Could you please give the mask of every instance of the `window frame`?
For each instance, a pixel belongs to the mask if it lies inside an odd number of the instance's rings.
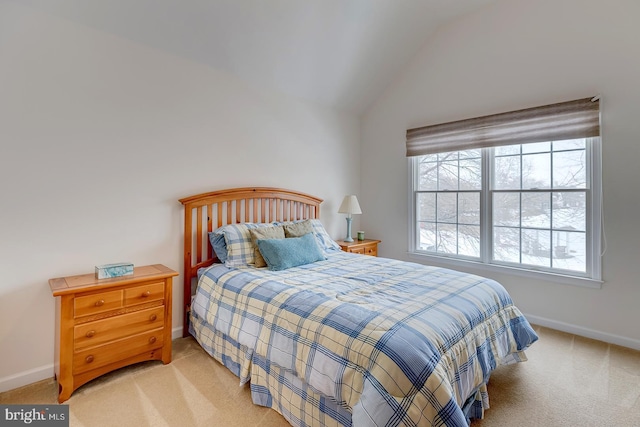
[[[602,288],[602,248],[606,242],[602,227],[602,148],[601,137],[586,137],[587,146],[586,150],[588,169],[587,173],[586,210],[586,273],[572,272],[564,270],[552,271],[492,261],[491,251],[493,246],[492,238],[493,234],[491,196],[491,183],[493,171],[491,167],[494,148],[482,148],[482,188],[480,192],[480,256],[479,260],[453,254],[439,254],[417,250],[417,203],[419,180],[419,162],[420,156],[408,157],[409,193],[408,255],[411,260],[419,262],[436,263],[460,269],[472,268],[480,273],[487,272],[504,273],[557,283],[562,283],[594,288]]]

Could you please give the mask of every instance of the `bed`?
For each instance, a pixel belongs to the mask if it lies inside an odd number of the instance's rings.
[[[249,383],[254,403],[275,409],[294,426],[467,426],[472,418],[481,418],[489,405],[487,385],[492,371],[499,366],[527,360],[524,352],[538,337],[501,285],[489,279],[452,270],[389,259],[341,252],[319,221],[321,199],[299,192],[274,188],[256,187],[216,191],[180,199],[185,208],[184,263],[184,335],[191,334],[208,353],[238,376],[241,385]]]

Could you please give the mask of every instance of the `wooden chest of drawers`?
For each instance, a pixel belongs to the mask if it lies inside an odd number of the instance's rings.
[[[135,267],[133,275],[107,279],[95,280],[95,274],[89,274],[59,278],[49,280],[49,284],[56,299],[56,327],[55,372],[59,387],[58,399],[61,404],[70,397],[72,392],[85,383],[105,373],[130,364],[148,360],[160,360],[167,365],[171,360],[172,280],[178,273],[162,265]]]

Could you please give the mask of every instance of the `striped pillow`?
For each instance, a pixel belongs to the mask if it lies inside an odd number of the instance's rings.
[[[216,229],[213,233],[216,235],[223,235],[227,249],[227,257],[224,262],[227,267],[236,267],[250,265],[254,264],[255,260],[254,255],[254,247],[249,230],[262,227],[268,227],[274,225],[271,223],[241,223],[239,224],[229,224]]]
[[[326,252],[340,251],[341,247],[331,238],[322,224],[319,219],[310,219],[314,232],[316,238],[321,248]]]

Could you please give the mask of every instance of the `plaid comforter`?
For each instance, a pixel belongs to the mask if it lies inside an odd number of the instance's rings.
[[[467,426],[469,417],[480,417],[488,404],[485,386],[495,366],[526,360],[523,351],[538,338],[501,285],[492,280],[452,270],[393,260],[338,252],[327,260],[276,272],[249,267],[233,268],[217,265],[202,271],[192,309],[196,321],[208,325],[208,331],[224,337],[242,357],[236,357],[234,372],[245,382],[250,378],[254,402],[275,407],[271,399],[313,399],[316,408],[319,395],[330,398],[352,418],[338,422],[358,426],[426,426],[430,425]],[[269,365],[278,369],[277,380],[287,384],[287,393],[274,397],[265,384],[257,384],[264,375],[252,375],[252,371],[263,369],[269,377]],[[304,393],[305,388],[291,387],[292,381],[299,381],[315,393]],[[305,425],[303,421],[283,414],[293,424]],[[228,356],[217,354],[220,361]],[[201,343],[206,337],[196,336]]]

